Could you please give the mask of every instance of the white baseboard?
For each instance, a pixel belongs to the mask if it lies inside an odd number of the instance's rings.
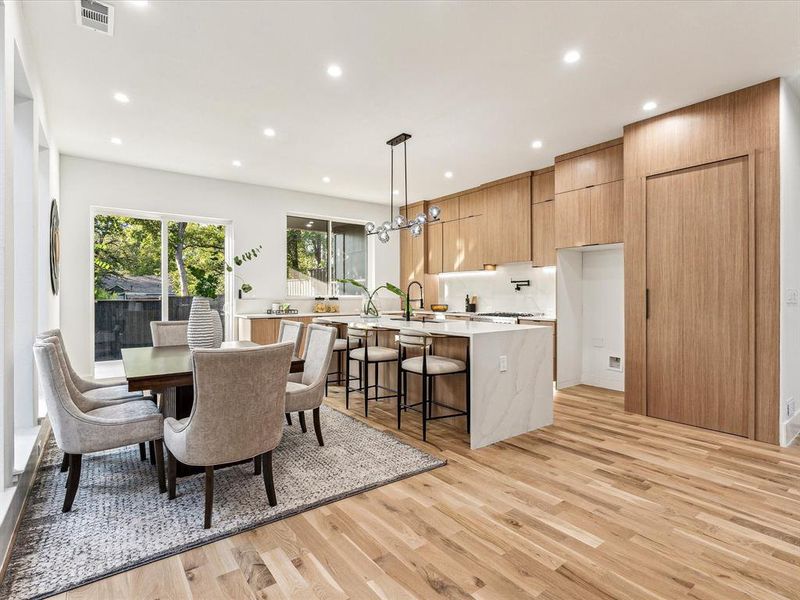
[[[580,384],[582,380],[575,378],[577,379],[560,379],[556,381],[556,389],[560,390]]]
[[[783,446],[790,446],[800,435],[800,409],[791,418],[781,424],[782,430],[782,434]]]
[[[19,522],[30,490],[32,486],[42,453],[51,431],[49,422],[46,418],[42,421],[36,441],[32,448],[24,469],[18,476],[16,485],[2,493],[10,494],[9,502],[4,511],[0,511],[0,555],[3,559],[0,563],[0,582],[4,575]]]
[[[609,372],[608,374],[600,373],[584,373],[582,374],[580,383],[597,387],[619,391],[624,391],[624,375],[616,372]]]

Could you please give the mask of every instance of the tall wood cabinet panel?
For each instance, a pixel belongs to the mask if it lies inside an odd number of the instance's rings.
[[[557,194],[554,203],[555,233],[555,243],[557,248],[565,248],[583,246],[591,243],[591,187],[578,190]]]
[[[392,234],[400,237],[400,285],[404,288],[413,280],[422,282],[424,278],[427,255],[426,246],[426,232],[423,228],[423,234],[415,238],[411,236],[409,229],[403,229]],[[405,215],[407,219],[413,218],[420,212],[424,211],[424,203],[416,203],[408,206],[408,213],[406,214],[405,207],[400,208],[400,213]]]
[[[555,202],[551,200],[546,202],[532,204],[532,262],[535,267],[556,266],[555,220]]]
[[[571,158],[563,159],[557,158],[555,172],[555,190],[556,194],[623,179],[623,146],[621,140],[614,145],[597,150],[587,152]]]
[[[750,436],[760,441],[776,444],[780,442],[780,313],[781,309],[780,256],[779,117],[780,79],[770,81],[626,126],[624,130],[625,189],[624,218],[625,240],[625,409],[631,412],[647,414],[652,388],[646,383],[650,366],[646,304],[647,286],[652,280],[647,263],[651,228],[648,222],[648,193],[644,182],[652,176],[748,155],[751,176],[748,181],[752,197],[750,246],[754,287],[750,290],[757,304],[753,319],[753,357],[755,374],[753,432]],[[695,262],[687,259],[685,268],[693,270]]]
[[[646,259],[649,312],[647,320],[647,415],[747,437],[753,401],[750,385],[753,378],[750,342],[751,301],[749,263],[749,166],[747,156],[649,177],[646,184]]]
[[[553,200],[555,196],[555,171],[552,167],[548,169],[535,172],[532,177],[532,201],[534,204]]]
[[[438,274],[442,272],[442,265],[443,251],[442,236],[443,224],[439,222],[427,224],[425,234],[427,238],[426,242],[427,248],[427,254],[426,273],[433,274]]]
[[[484,258],[485,246],[484,242],[486,221],[486,190],[478,190],[459,197],[459,235],[463,254],[460,271],[482,270],[485,262]]]
[[[529,175],[486,188],[486,210],[484,248],[484,264],[499,264],[531,260],[531,179]]]
[[[620,180],[600,185],[590,188],[590,244],[605,244],[623,242],[623,228],[624,182]]]

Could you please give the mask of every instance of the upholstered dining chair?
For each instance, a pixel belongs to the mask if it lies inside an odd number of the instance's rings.
[[[310,324],[307,329],[305,351],[305,363],[301,382],[286,382],[285,410],[287,413],[298,412],[302,431],[306,432],[305,417],[305,411],[309,410],[313,411],[313,419],[315,432],[320,446],[324,445],[320,422],[320,407],[324,397],[328,371],[337,335],[335,328],[317,324]]]
[[[300,345],[305,324],[301,322],[282,319],[279,324],[278,342],[285,342],[292,341],[294,344],[294,356],[300,356]],[[288,377],[288,381],[299,382],[302,380],[302,372],[290,373]],[[292,422],[290,413],[286,412],[285,416],[287,424],[291,426]]]
[[[149,398],[114,404],[104,404],[89,398],[80,392],[68,376],[65,362],[56,345],[58,339],[54,336],[34,343],[33,350],[41,386],[47,404],[48,414],[57,446],[69,457],[69,469],[66,492],[62,510],[67,513],[71,510],[79,485],[82,455],[155,440],[158,482],[160,492],[166,491],[161,439],[163,434],[163,419],[156,406]]]
[[[294,348],[292,342],[263,346],[228,349],[196,349],[193,355],[194,401],[190,416],[179,420],[167,418],[164,423],[164,439],[168,452],[168,498],[173,499],[176,494],[176,460],[187,465],[205,467],[205,509],[204,528],[210,528],[213,504],[214,466],[237,462],[261,457],[264,482],[270,506],[277,504],[272,471],[272,452],[280,442],[283,430],[284,396]]]
[[[176,346],[184,346],[188,345],[188,321],[151,321],[150,324],[153,347]]]
[[[96,406],[116,404],[133,400],[146,399],[142,392],[129,392],[126,378],[112,378],[106,379],[84,378],[77,374],[69,358],[60,329],[52,329],[44,332],[35,337],[39,341],[52,337],[56,338],[56,345],[65,366],[66,375],[80,392],[90,400],[99,404]],[[68,457],[65,453],[61,467],[61,472],[67,472],[69,463]],[[141,460],[146,460],[145,443],[140,443],[139,447]],[[155,460],[151,446],[151,456],[154,464]]]

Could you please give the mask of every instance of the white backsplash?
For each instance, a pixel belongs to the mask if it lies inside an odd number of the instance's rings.
[[[272,303],[288,303],[293,308],[303,312],[312,312],[315,304],[314,299],[292,298],[247,298],[236,301],[237,314],[245,314],[262,313],[271,307]],[[361,311],[364,302],[364,298],[351,296],[339,298],[339,310],[343,313],[357,313]],[[375,301],[379,310],[399,310],[400,306],[399,298],[391,293],[379,294]]]
[[[528,262],[508,265],[499,266],[496,271],[482,271],[444,274],[439,276],[440,301],[448,304],[451,311],[463,311],[465,307],[465,296],[477,296],[477,312],[507,311],[512,312],[543,312],[549,316],[555,316],[555,288],[556,272],[555,267],[532,268]],[[518,292],[510,282],[512,280],[530,280],[530,287],[524,287]]]

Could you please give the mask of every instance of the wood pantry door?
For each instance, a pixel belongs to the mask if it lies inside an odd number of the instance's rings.
[[[749,166],[745,156],[654,176],[646,179],[646,274],[648,302],[647,333],[647,415],[747,437],[751,414],[754,409],[751,315],[751,242]]]

